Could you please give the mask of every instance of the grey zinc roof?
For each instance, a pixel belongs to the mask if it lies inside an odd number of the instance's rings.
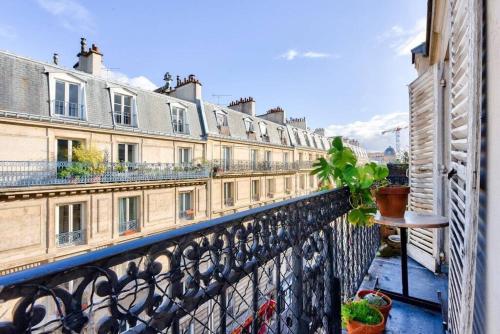
[[[244,120],[249,118],[253,124],[256,134],[256,141],[259,142],[278,145],[282,145],[280,139],[278,131],[279,128],[283,129],[284,134],[287,138],[288,147],[290,145],[290,141],[285,126],[277,123],[262,119],[256,116],[253,117],[247,114],[225,107],[211,103],[205,101],[204,105],[204,109],[207,121],[208,129],[208,134],[214,136],[220,136],[216,120],[216,110],[224,111],[227,115],[228,123],[230,134],[229,138],[241,140],[249,141],[246,130]],[[266,125],[269,137],[269,142],[262,141],[261,131],[259,123],[265,123]]]
[[[325,137],[318,134],[314,133],[309,130],[305,130],[288,124],[286,126],[293,145],[299,147],[303,147],[321,150],[328,150],[330,147],[329,140]],[[300,139],[300,144],[296,142],[294,133],[296,130]],[[305,136],[307,136],[309,140],[310,146],[307,146],[306,143]],[[324,149],[320,142],[323,141],[324,145]],[[315,140],[317,146],[313,145]]]
[[[162,94],[149,91],[96,77],[83,72],[28,59],[0,51],[0,110],[32,116],[39,116],[43,119],[50,120],[48,79],[47,70],[67,73],[78,76],[86,81],[86,91],[87,121],[78,121],[79,124],[96,127],[113,128],[112,110],[109,87],[120,87],[132,91],[137,94],[138,127],[116,127],[124,130],[152,134],[181,136],[173,132],[169,103],[179,103],[186,108],[187,118],[190,128],[190,138],[201,139],[202,131],[196,104],[188,101],[181,100]]]

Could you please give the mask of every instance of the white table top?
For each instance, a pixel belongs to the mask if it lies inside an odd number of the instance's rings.
[[[440,228],[445,227],[449,225],[449,219],[446,217],[433,214],[429,213],[423,213],[410,211],[406,211],[404,218],[393,218],[381,216],[378,211],[375,217],[375,223],[382,225],[390,226],[394,227],[413,228]]]

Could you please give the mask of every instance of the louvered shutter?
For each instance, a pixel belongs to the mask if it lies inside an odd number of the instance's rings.
[[[464,334],[471,333],[474,298],[475,250],[477,239],[477,214],[478,194],[477,187],[478,151],[479,104],[480,96],[479,82],[480,74],[480,63],[479,54],[480,46],[478,16],[478,1],[470,0],[456,0],[451,2],[450,68],[451,72],[450,85],[450,143],[451,155],[450,167],[456,171],[456,175],[450,179],[450,261],[449,284],[449,321],[451,333]]]
[[[438,213],[438,200],[441,196],[441,189],[438,169],[440,164],[442,144],[439,142],[438,135],[441,113],[438,109],[438,96],[439,92],[438,77],[439,71],[438,66],[434,65],[409,85],[410,117],[409,133],[410,137],[410,155],[409,182],[411,189],[409,200],[409,209],[412,211]],[[439,229],[409,229],[408,238],[408,255],[434,272],[438,267],[442,240]]]

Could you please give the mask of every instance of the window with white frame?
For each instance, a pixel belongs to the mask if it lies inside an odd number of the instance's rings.
[[[305,188],[305,175],[301,174],[299,177],[299,186],[301,190],[304,190]]]
[[[192,203],[193,195],[192,191],[188,191],[190,192],[181,192],[179,195],[179,218],[184,219],[193,219],[194,217],[194,212]]]
[[[232,151],[231,147],[227,146],[223,146],[222,149],[222,165],[225,171],[230,170],[232,157]]]
[[[285,190],[287,193],[291,193],[292,189],[292,177],[286,177],[285,180]]]
[[[74,149],[75,149],[81,146],[82,144],[83,143],[79,140],[67,139],[57,139],[56,150],[56,157],[58,162],[70,162],[74,161],[73,154]]]
[[[132,110],[133,106],[133,97],[129,95],[125,95],[117,93],[113,93],[113,109],[115,124],[120,125],[130,126],[134,126]]]
[[[289,153],[287,152],[283,152],[283,161],[286,165],[287,164],[289,163]]]
[[[83,232],[84,220],[83,203],[73,203],[71,204],[66,204],[58,205],[56,211],[56,219],[57,223],[56,228],[56,241],[59,246],[79,244],[84,242],[84,230]]]
[[[225,206],[233,206],[234,204],[234,182],[225,182],[223,186],[224,188],[223,194],[224,198],[224,202]]]
[[[174,132],[184,134],[189,134],[189,128],[187,120],[187,113],[185,108],[182,108],[177,106],[173,106],[171,111],[172,123],[173,128]]]
[[[119,229],[119,233],[123,235],[129,232],[134,232],[138,230],[138,213],[139,197],[136,196],[132,197],[124,197],[119,199],[118,207]]]
[[[268,179],[266,180],[267,196],[269,197],[273,197],[273,195],[275,192],[275,179]]]
[[[245,128],[247,133],[254,133],[255,131],[254,125],[252,121],[253,120],[249,118],[245,118],[244,120]]]
[[[184,164],[190,164],[191,162],[191,148],[180,148],[178,149],[179,157],[179,163]]]
[[[118,161],[122,163],[133,163],[137,162],[137,149],[138,145],[136,144],[121,143],[119,144],[118,145]]]
[[[287,143],[285,133],[283,128],[279,128],[277,129],[280,141],[281,144],[286,145]]]
[[[265,161],[269,163],[270,162],[272,161],[272,151],[269,151],[269,150],[265,152],[265,159],[266,159]]]
[[[54,113],[59,116],[78,118],[82,118],[82,105],[80,102],[80,93],[81,89],[79,84],[71,82],[60,80],[55,80],[55,92],[54,109]]]
[[[258,162],[258,150],[254,149],[251,149],[250,154],[251,167],[255,170],[257,168]]]
[[[314,177],[313,175],[309,175],[309,188],[312,188],[310,189],[314,188]]]
[[[259,125],[262,138],[263,137],[267,137],[269,136],[268,133],[267,125],[263,122],[259,122]]]
[[[216,111],[215,113],[217,126],[220,128],[223,127],[227,127],[228,125],[228,120],[227,115],[225,112],[221,111]]]

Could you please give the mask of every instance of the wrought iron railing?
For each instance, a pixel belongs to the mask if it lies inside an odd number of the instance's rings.
[[[137,232],[138,228],[138,224],[137,220],[133,219],[133,220],[124,221],[120,221],[119,224],[119,233],[122,234],[132,233]]]
[[[175,133],[190,135],[190,128],[188,123],[178,122],[172,122],[172,126]]]
[[[235,173],[246,172],[281,172],[296,171],[298,168],[298,164],[290,162],[266,161],[238,160],[212,160],[213,170],[214,174]]]
[[[81,244],[84,242],[84,231],[82,230],[77,230],[73,231],[65,232],[57,234],[56,238],[58,247],[59,246],[65,246]]]
[[[204,178],[209,177],[210,169],[209,165],[196,164],[146,163],[106,163],[90,164],[75,162],[18,161],[17,161],[0,161],[0,187],[18,187],[51,185],[72,184],[106,183],[169,180]]]
[[[298,164],[298,168],[301,169],[312,169],[313,165],[314,162],[312,161],[306,160],[304,161],[299,161]]]
[[[47,332],[78,333],[114,333],[128,328],[135,333],[178,333],[182,330],[192,330],[196,333],[256,333],[263,329],[270,333],[340,333],[340,299],[352,296],[366,273],[378,247],[379,235],[377,227],[356,228],[346,223],[346,214],[350,207],[348,189],[339,189],[284,201],[120,244],[38,267],[0,277],[0,296],[2,311],[0,315],[0,333]]]

